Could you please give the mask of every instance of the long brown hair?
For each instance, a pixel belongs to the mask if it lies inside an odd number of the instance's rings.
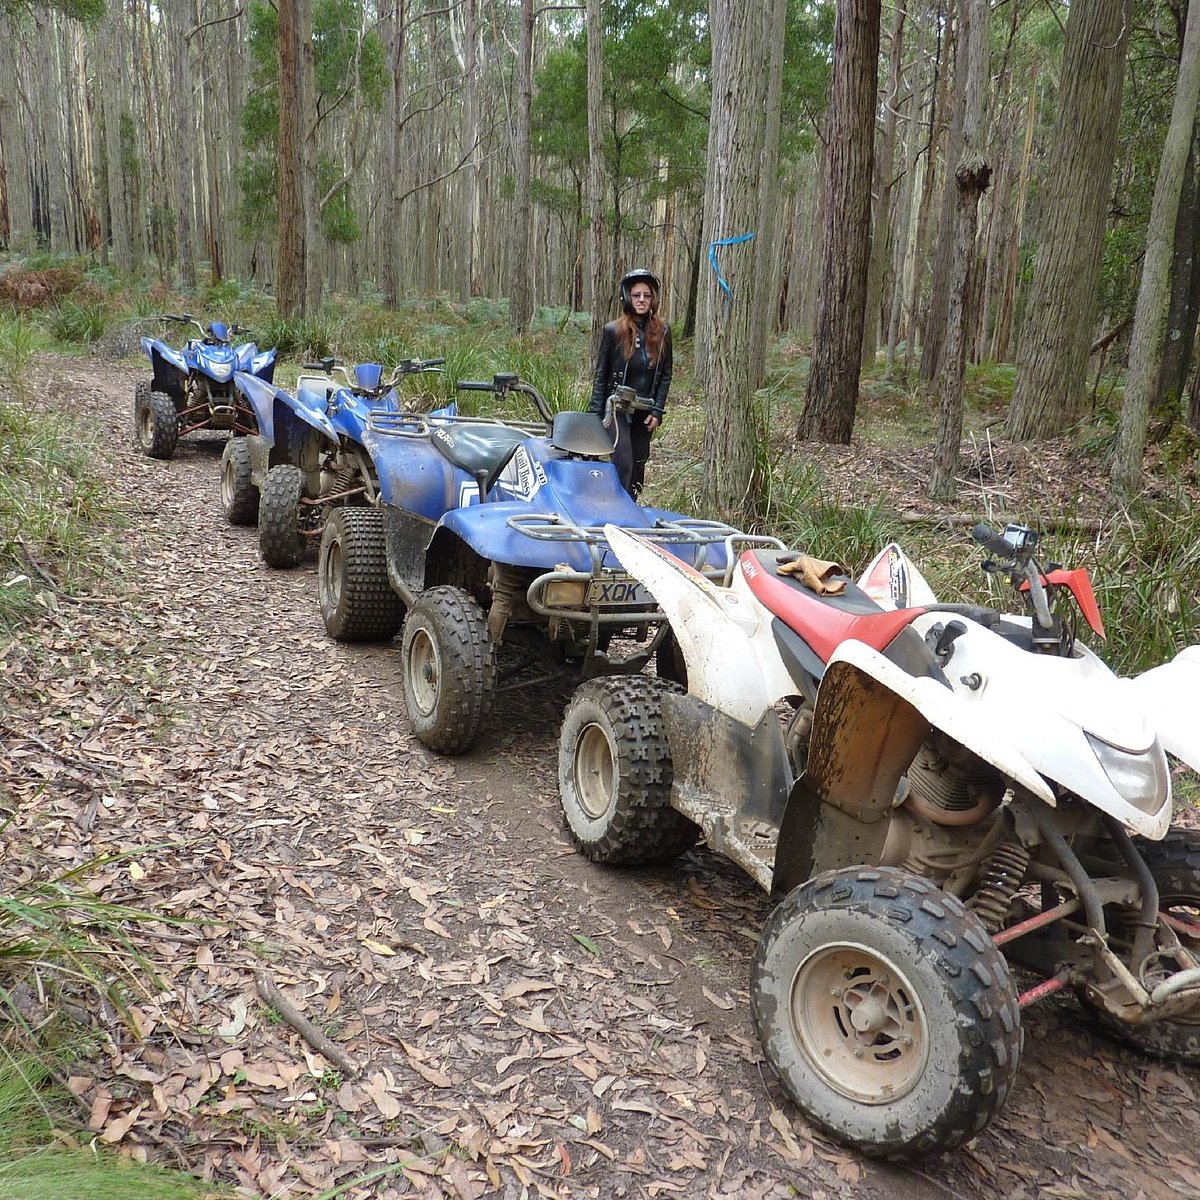
[[[657,293],[653,293],[653,298],[644,325],[645,348],[650,362],[657,363],[662,351],[666,333],[666,324],[658,315],[658,302]],[[622,354],[627,362],[631,359],[635,349],[639,328],[637,321],[627,313],[623,312],[617,321],[617,335]]]

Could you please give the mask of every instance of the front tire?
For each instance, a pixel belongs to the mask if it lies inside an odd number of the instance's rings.
[[[178,438],[178,415],[174,404],[169,395],[140,388],[135,389],[135,427],[139,445],[146,456],[158,459],[169,460],[174,456]]]
[[[223,511],[230,524],[239,526],[252,525],[257,517],[259,505],[259,490],[253,481],[250,448],[244,437],[233,437],[226,445],[222,454],[220,486],[220,496]]]
[[[419,740],[430,749],[445,756],[464,753],[475,740],[490,704],[495,681],[495,650],[481,608],[469,594],[458,587],[442,586],[429,589],[419,596],[405,619],[402,644],[402,665],[405,701],[410,721]]]
[[[1007,964],[978,918],[953,897],[923,878],[897,869],[852,867],[822,874],[794,889],[768,918],[753,962],[752,1012],[768,1061],[805,1115],[835,1137],[869,1154],[897,1158],[915,1158],[951,1149],[979,1133],[1002,1106],[1018,1067],[1022,1040],[1017,994]]]
[[[680,688],[664,680],[637,675],[600,677],[579,686],[565,712],[559,740],[559,787],[565,825],[578,850],[593,861],[614,864],[639,864],[669,860],[689,850],[699,838],[699,828],[670,805],[673,776],[671,754],[661,715],[663,695]]]
[[[269,567],[286,569],[297,566],[303,561],[305,553],[305,540],[300,531],[301,500],[304,492],[304,475],[298,467],[290,464],[282,464],[271,468],[267,475],[258,506],[259,540],[260,553],[264,563]]]
[[[1159,911],[1171,914],[1194,926],[1200,925],[1200,835],[1182,831],[1172,831],[1159,843],[1136,838],[1135,845],[1143,857],[1159,889]],[[1080,991],[1080,999],[1102,1029],[1115,1039],[1149,1056],[1179,1063],[1200,1065],[1200,1010],[1178,1018],[1135,1025],[1125,1022],[1094,1006],[1084,991]],[[1200,958],[1200,939],[1177,931],[1181,944],[1195,956]]]
[[[388,579],[383,514],[376,508],[355,507],[335,510],[327,523],[320,544],[318,562],[318,593],[321,615],[327,631],[335,640],[346,642],[390,641],[400,629],[403,616],[403,604],[391,587]]]

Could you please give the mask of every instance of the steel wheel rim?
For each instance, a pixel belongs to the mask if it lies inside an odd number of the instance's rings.
[[[227,457],[222,471],[220,487],[222,503],[227,509],[232,507],[234,495],[234,470],[231,458]]]
[[[615,762],[611,742],[603,728],[594,721],[583,728],[577,741],[573,772],[575,789],[581,807],[590,820],[600,819],[611,807],[615,775]]]
[[[873,1105],[890,1103],[910,1093],[925,1072],[930,1048],[928,1022],[921,1000],[908,978],[884,954],[857,943],[832,943],[811,952],[796,969],[790,989],[788,1013],[793,1037],[809,1066],[835,1091],[856,1102]]]
[[[139,432],[143,444],[149,445],[153,439],[155,427],[153,408],[147,403],[142,409],[139,426]]]
[[[422,716],[429,717],[436,707],[440,686],[440,656],[435,642],[425,629],[417,628],[414,633],[410,644],[408,673],[409,685],[413,700]]]
[[[1200,898],[1187,894],[1183,889],[1175,891],[1160,892],[1159,911],[1170,915],[1192,926],[1200,927]],[[1200,1025],[1200,1009],[1194,1009],[1189,1012],[1184,1012],[1170,1018],[1171,1023],[1190,1026]],[[1177,935],[1184,948],[1195,954],[1200,951],[1200,939],[1194,938],[1184,931],[1176,930]]]
[[[334,539],[329,546],[322,565],[321,580],[323,596],[328,610],[333,611],[339,606],[341,595],[342,553],[340,542]]]

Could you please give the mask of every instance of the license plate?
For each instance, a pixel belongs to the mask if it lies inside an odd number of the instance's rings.
[[[626,575],[614,575],[592,580],[587,587],[586,602],[588,606],[596,606],[600,608],[622,606],[653,606],[655,602],[651,594],[637,581]]]

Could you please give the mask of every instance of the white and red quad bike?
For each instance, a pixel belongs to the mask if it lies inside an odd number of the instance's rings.
[[[778,568],[797,555],[770,549],[743,552],[728,587],[717,586],[649,543],[611,526],[605,533],[626,570],[647,586],[667,615],[686,664],[687,688],[645,676],[596,678],[579,688],[565,713],[560,742],[560,789],[567,827],[581,852],[600,863],[644,863],[683,853],[702,835],[779,900],[763,930],[753,963],[752,1010],[767,1059],[804,1115],[830,1133],[870,1154],[909,1159],[947,1150],[981,1132],[1005,1101],[1019,1064],[1022,1007],[1068,986],[1111,1032],[1150,1054],[1200,1063],[1200,837],[1170,831],[1171,787],[1165,748],[1195,768],[1200,762],[1200,734],[1192,714],[1200,680],[1200,647],[1133,680],[1118,678],[1074,636],[1077,613],[1103,636],[1087,572],[1038,567],[1031,529],[1010,525],[1002,535],[980,525],[973,534],[1026,597],[1027,616],[939,602],[895,546],[888,548],[865,579],[884,603],[850,582],[840,595],[819,595]],[[1020,993],[1009,964],[1037,973],[1042,980]]]

